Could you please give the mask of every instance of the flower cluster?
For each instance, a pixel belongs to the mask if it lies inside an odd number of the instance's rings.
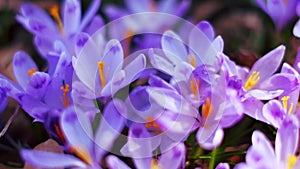
[[[13,58],[13,71],[17,82],[0,75],[0,110],[6,108],[8,96],[17,101],[21,108],[37,122],[43,123],[50,137],[58,143],[63,152],[59,153],[21,148],[20,153],[25,163],[42,168],[72,168],[97,169],[101,168],[122,169],[134,167],[141,169],[152,168],[186,168],[194,157],[190,155],[191,148],[214,153],[222,143],[225,136],[225,130],[235,125],[247,116],[273,127],[276,132],[275,151],[270,142],[262,132],[256,130],[252,136],[252,144],[246,155],[245,162],[237,164],[234,168],[300,168],[300,161],[297,156],[297,150],[300,120],[298,105],[300,87],[299,64],[295,63],[294,67],[284,62],[286,46],[280,45],[267,53],[255,62],[251,69],[238,65],[224,53],[224,42],[221,36],[216,34],[212,25],[207,21],[202,21],[194,25],[189,22],[179,18],[186,13],[191,2],[185,0],[181,2],[176,1],[134,0],[125,2],[126,8],[109,5],[105,6],[104,12],[112,21],[105,25],[103,19],[97,13],[101,0],[93,0],[82,18],[81,2],[74,0],[65,0],[61,9],[56,5],[47,12],[30,3],[24,3],[15,19],[34,35],[34,43],[41,56],[47,61],[47,70],[40,70],[30,56],[24,51],[16,52]],[[271,16],[279,30],[296,15],[296,1],[257,1],[260,6]],[[216,165],[212,162],[210,168],[226,169],[231,167],[226,162]],[[298,22],[294,29],[294,35],[299,37]]]

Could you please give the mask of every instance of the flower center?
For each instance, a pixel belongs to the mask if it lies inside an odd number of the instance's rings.
[[[31,68],[33,69],[29,69],[27,72],[28,75],[31,76],[36,72],[37,72],[37,69],[35,68]]]
[[[109,72],[109,68],[106,73],[105,75],[104,71],[105,63],[101,61],[99,63],[98,61],[98,66],[100,81],[102,88],[105,87],[107,79],[108,79]]]
[[[64,34],[63,24],[62,23],[59,13],[59,9],[58,5],[54,5],[50,10],[49,12],[50,14],[53,18],[57,24],[58,27],[61,33]]]
[[[297,156],[293,155],[289,155],[287,158],[287,169],[292,169],[295,164],[297,160]]]
[[[208,118],[209,117],[213,107],[211,105],[211,99],[209,98],[207,98],[206,101],[202,106],[202,115],[206,118]]]
[[[68,84],[61,86],[60,90],[61,89],[63,93],[63,97],[60,98],[62,103],[64,107],[68,107],[69,106],[71,101],[70,100],[67,95],[68,91],[69,93],[70,88],[69,84]]]
[[[259,75],[260,73],[256,71],[253,71],[247,80],[244,86],[244,89],[245,87],[246,91],[250,91],[248,90],[252,89],[253,86],[257,84],[257,83],[260,79],[260,75]]]
[[[55,123],[54,128],[59,138],[64,142],[65,142],[65,137],[63,133],[57,124],[56,125]]]
[[[75,145],[70,147],[70,152],[74,154],[79,158],[86,163],[90,165],[92,165],[92,159],[86,147],[81,145]]]
[[[281,98],[282,103],[283,107],[288,114],[291,114],[294,106],[294,103],[291,103],[288,109],[288,101],[290,97],[291,96],[285,96]]]
[[[144,125],[146,128],[151,130],[156,134],[160,134],[162,131],[161,132],[159,124],[156,123],[152,117],[147,116],[145,120],[146,122]]]

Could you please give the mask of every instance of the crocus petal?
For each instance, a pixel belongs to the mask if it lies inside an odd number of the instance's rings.
[[[115,139],[119,136],[123,129],[126,120],[122,115],[126,114],[127,110],[124,104],[121,100],[115,99],[113,101],[109,102],[107,106],[105,107],[102,119],[96,133],[95,138],[95,143],[102,149],[97,149],[96,152],[98,159],[103,155],[103,151],[101,150],[109,151],[111,148],[113,144]]]
[[[49,84],[50,80],[50,78],[48,74],[43,72],[35,72],[30,79],[26,92],[30,94],[32,96],[36,98],[37,98],[41,99],[44,95]]]
[[[253,66],[250,72],[249,73],[249,77],[254,71],[259,72],[260,81],[257,83],[262,82],[269,77],[277,70],[280,65],[284,55],[285,51],[285,46],[281,45],[280,46],[274,49],[265,55],[256,62]]]
[[[183,165],[185,161],[186,149],[184,144],[182,143],[180,143],[178,144],[168,151],[163,153],[160,158],[158,162],[158,165],[162,168],[173,168],[175,169],[185,167],[181,165]]]
[[[123,63],[123,50],[121,45],[119,41],[114,39],[112,40],[110,40],[106,45],[103,56],[104,56],[101,61],[105,63],[104,69],[104,73],[105,72],[109,71],[108,79],[111,79],[115,72],[122,67]]]
[[[158,69],[171,74],[172,71],[173,73],[174,65],[174,64],[163,57],[159,55],[154,52],[154,49],[150,48],[152,49],[149,49],[148,55],[151,63],[153,66],[154,67]],[[178,61],[174,61],[177,63],[179,62],[178,59],[176,59]],[[176,58],[172,58],[174,59]]]
[[[230,167],[228,163],[219,163],[216,167],[215,169],[230,169]]]
[[[34,38],[34,43],[37,48],[38,52],[49,61],[47,57],[47,53],[48,55],[50,51],[54,51],[53,46],[53,42],[48,38],[36,36]]]
[[[90,36],[86,33],[80,32],[82,33],[79,33],[78,37],[77,35],[75,42],[76,40],[75,45],[75,52],[77,56],[79,56],[82,48],[83,48],[87,41],[89,40]]]
[[[91,20],[91,23],[86,27],[84,31],[88,33],[89,35],[93,35],[94,33],[105,25],[105,23],[102,17],[97,15]]]
[[[68,142],[72,148],[79,148],[87,152],[84,152],[90,154],[88,153],[92,152],[92,139],[91,141],[92,135],[92,130],[91,126],[86,124],[89,124],[89,120],[84,116],[80,116],[80,122],[79,119],[79,113],[77,109],[78,114],[73,110],[71,108],[65,110],[62,115],[61,122],[60,120],[60,125],[65,136]]]
[[[130,167],[128,167],[125,163],[115,156],[114,155],[110,155],[106,157],[106,162],[108,166],[109,169],[130,169]]]
[[[266,154],[267,154],[269,159],[273,159],[275,156],[275,154],[272,146],[270,142],[267,138],[262,132],[258,131],[254,131],[252,135],[252,139],[251,137],[253,147],[258,148],[263,148],[264,151],[261,151]]]
[[[178,64],[177,64],[173,70],[174,74],[174,79],[179,82],[182,81],[188,82],[187,81],[189,80],[192,73],[194,69],[194,67],[186,62],[182,62]]]
[[[172,31],[166,31],[163,35],[161,40],[162,48],[165,54],[168,58],[171,61],[176,64],[178,64],[178,59],[185,61],[189,60],[188,59],[188,56],[187,51],[185,47],[183,42],[177,34]]]
[[[299,131],[298,126],[298,122],[294,116],[289,116],[288,118],[284,119],[277,132],[276,138],[275,141],[275,149],[277,158],[279,161],[283,161],[285,162],[290,155],[295,155],[297,149],[298,143]]]
[[[73,156],[64,154],[60,154],[56,153],[48,152],[33,150],[28,150],[24,149],[22,150],[21,151],[21,155],[24,160],[28,163],[35,166],[43,168],[58,168],[65,167],[67,168],[72,167],[76,167],[85,168],[88,166],[80,160]]]
[[[95,14],[96,14],[99,7],[101,3],[101,0],[93,0],[91,5],[90,6],[87,10],[87,11],[83,17],[82,21],[81,22],[79,30],[83,30],[90,21]]]
[[[197,131],[197,140],[199,140],[198,142],[202,148],[206,149],[207,150],[213,150],[213,149],[218,147],[222,142],[224,136],[224,132],[223,130],[219,128],[220,129],[215,130],[209,138],[203,142],[202,142],[200,137],[199,139],[198,137],[200,134],[201,133],[205,133],[200,131],[205,130],[206,130],[205,127],[204,128],[200,128],[198,132]],[[200,140],[201,142],[199,142]]]
[[[123,70],[119,70],[121,71],[116,72],[114,76],[112,78],[105,86],[102,90],[101,92],[101,96],[109,96],[113,95],[121,88],[125,86],[124,81],[125,83],[126,78],[125,71]]]
[[[212,26],[209,22],[205,21],[202,21],[196,25],[207,37],[210,41],[213,41],[214,40],[215,34],[214,30]]]
[[[279,96],[284,93],[284,90],[278,89],[280,90],[273,90],[271,91],[265,90],[254,89],[247,92],[247,96],[245,97],[251,97],[255,98],[259,100],[269,100]]]
[[[293,29],[293,33],[296,37],[300,38],[300,20],[298,20]]]
[[[135,158],[145,158],[152,157],[152,152],[154,148],[152,146],[151,139],[149,136],[149,134],[144,126],[145,125],[134,123],[129,128],[128,140],[126,144],[122,147],[120,151],[123,155]]]
[[[279,101],[275,100],[271,100],[263,106],[263,114],[266,120],[267,119],[274,127],[279,128],[280,125],[285,116],[286,116],[285,111],[282,106],[282,105]]]
[[[254,98],[250,98],[246,99],[246,100],[242,102],[244,109],[244,113],[257,120],[259,120],[265,122],[267,121],[263,115],[262,112],[263,104],[264,106],[263,102]]]
[[[124,69],[126,77],[125,84],[123,85],[126,85],[132,82],[137,78],[136,76],[145,69],[146,65],[146,58],[144,54],[141,54],[139,55],[127,65],[126,65]]]
[[[148,11],[147,8],[150,7],[151,3],[152,0],[131,0],[133,1],[128,2],[130,1],[125,1],[126,5],[130,12],[131,11],[133,13],[147,12]]]
[[[29,55],[21,50],[14,55],[13,62],[14,68],[13,66],[14,74],[18,82],[23,88],[24,89],[26,89],[28,85],[28,81],[30,80],[30,75],[28,71],[32,70],[33,71],[37,71],[38,69],[36,65]]]
[[[8,98],[6,93],[4,89],[0,88],[0,114],[6,107],[8,102]]]
[[[67,32],[67,36],[69,36],[77,32],[78,30],[81,18],[81,6],[80,1],[69,0],[65,0],[67,1],[64,1],[64,5],[63,16],[64,30],[66,34]]]

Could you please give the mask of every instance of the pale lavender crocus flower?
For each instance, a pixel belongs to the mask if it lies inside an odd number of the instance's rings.
[[[270,16],[274,23],[277,29],[280,31],[296,16],[296,7],[298,3],[298,0],[256,0],[257,4]]]
[[[295,117],[291,117],[283,120],[283,121],[277,132],[275,142],[275,150],[269,141],[264,134],[259,131],[254,131],[252,138],[252,146],[248,150],[246,156],[246,162],[237,164],[234,169],[262,169],[260,168],[269,169],[283,169],[281,168],[290,169],[296,169],[300,168],[300,161],[296,153],[298,144],[299,130],[298,123]]]
[[[125,124],[125,119],[120,115],[127,112],[118,112],[121,111],[126,111],[123,101],[115,100],[108,104],[104,111],[102,119],[95,134],[93,134],[91,122],[83,112],[76,112],[71,108],[66,109],[63,111],[58,125],[54,126],[55,130],[63,143],[64,154],[35,150],[21,149],[21,155],[25,162],[37,167],[48,168],[55,168],[60,167],[90,169],[100,169],[100,162],[105,153],[110,150],[116,138],[122,130]]]
[[[167,151],[162,153],[158,159],[150,157],[148,158],[133,158],[133,160],[134,164],[137,169],[152,169],[156,168],[163,169],[173,168],[176,169],[183,168],[185,165],[185,159],[186,149],[184,144],[182,143],[178,143],[178,144],[174,146],[174,147]],[[111,155],[109,155],[106,159],[107,164],[109,169],[129,169],[130,167],[128,166],[122,161],[115,156]]]

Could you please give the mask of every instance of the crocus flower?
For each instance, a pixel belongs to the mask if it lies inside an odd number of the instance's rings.
[[[299,87],[299,75],[297,71],[292,68],[292,67],[285,63],[284,62],[281,73],[287,73],[293,75],[294,75],[295,81],[296,86],[288,88],[285,91],[282,95],[278,97],[278,100],[272,100],[265,104],[263,108],[263,114],[266,120],[272,125],[277,128],[279,128],[283,120],[289,116],[293,116],[297,113],[296,109],[297,109],[296,105],[298,104],[300,85]]]
[[[95,15],[100,5],[101,0],[94,0],[89,8],[83,17],[81,17],[81,3],[77,0],[65,0],[63,3],[63,7],[60,11],[58,6],[55,6],[50,9],[49,14],[35,5],[30,3],[24,3],[20,9],[20,14],[16,18],[28,31],[35,35],[34,38],[34,42],[37,48],[41,55],[48,61],[49,69],[55,66],[58,62],[60,53],[63,51],[70,61],[71,57],[77,53],[74,53],[75,49],[75,45],[77,42],[77,37],[79,33],[84,31],[88,33],[93,33],[97,29],[103,25],[103,23],[99,17]]]
[[[298,2],[297,0],[287,0],[289,1],[283,0],[256,0],[257,4],[270,16],[275,24],[276,28],[281,31],[284,27],[285,26],[295,17],[296,13],[296,6]]]
[[[119,99],[109,103],[104,111],[102,119],[94,136],[91,124],[83,112],[75,112],[71,107],[60,113],[62,113],[59,125],[55,126],[56,131],[64,143],[64,147],[65,154],[46,152],[35,150],[21,149],[21,155],[26,162],[34,166],[45,168],[66,167],[66,168],[101,169],[99,163],[106,151],[110,150],[114,141],[119,134],[119,133],[123,128],[125,120],[120,114],[119,110],[124,111],[124,104]]]
[[[296,169],[300,167],[300,161],[296,154],[298,143],[299,132],[297,120],[293,117],[283,120],[283,121],[277,132],[275,142],[275,151],[270,142],[262,132],[258,131],[254,131],[252,138],[252,146],[248,150],[246,156],[246,163],[240,163],[235,166],[235,169],[246,169],[250,168],[255,169],[261,168],[270,169],[280,169],[284,168],[291,169]]]
[[[127,65],[123,65],[124,56],[122,47],[119,41],[114,39],[107,42],[103,49],[99,49],[96,42],[91,38],[86,42],[86,46],[82,50],[81,54],[78,58],[74,58],[73,61],[75,72],[81,82],[86,85],[89,89],[93,91],[97,97],[111,96],[117,92],[121,88],[127,85],[134,80],[136,75],[145,68],[146,64],[145,56],[142,54],[139,55]]]
[[[181,82],[183,83],[183,87],[180,92],[197,107],[201,104],[200,93],[200,88],[205,85],[200,85],[200,83],[208,83],[208,85],[213,78],[213,75],[218,68],[219,67],[213,67],[218,63],[218,59],[217,55],[223,51],[223,39],[219,36],[215,38],[214,31],[211,25],[208,22],[204,21],[198,24],[189,34],[189,39],[188,43],[184,43],[179,36],[175,33],[171,31],[166,31],[163,35],[161,42],[162,46],[163,54],[158,54],[154,52],[156,51],[150,49],[149,54],[150,61],[152,65],[156,68],[165,72],[171,75],[177,83]],[[197,81],[194,76],[197,74],[198,77]],[[183,92],[186,87],[188,92]],[[188,48],[185,46],[188,45]]]
[[[175,168],[173,169],[183,168],[185,164],[185,157],[186,151],[185,146],[183,143],[179,143],[171,149],[161,154],[159,158],[157,159],[151,157],[147,158],[134,158],[133,160],[134,164],[137,169],[150,169],[157,168],[162,169]],[[115,156],[111,155],[109,155],[106,159],[107,164],[109,169],[129,169],[130,167],[128,166],[122,161]]]

